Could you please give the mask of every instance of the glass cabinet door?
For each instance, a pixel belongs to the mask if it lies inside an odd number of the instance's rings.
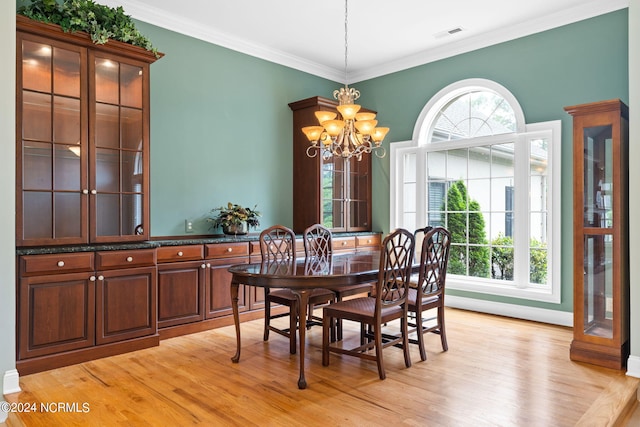
[[[369,221],[369,212],[371,197],[369,193],[370,172],[369,167],[370,163],[364,159],[360,161],[356,159],[351,159],[349,163],[348,179],[349,185],[349,194],[347,206],[348,208],[348,226],[350,230],[368,230],[370,226]]]
[[[583,322],[584,334],[611,339],[613,335],[613,254],[613,145],[611,125],[584,127],[583,132],[584,164],[583,193],[584,214],[583,221],[585,231],[584,242],[584,293]]]
[[[322,160],[321,192],[322,225],[335,231],[344,231],[346,226],[345,221],[345,162],[343,158],[333,156],[327,160]]]
[[[144,158],[144,101],[143,85],[144,65],[125,63],[114,59],[96,55],[89,60],[94,65],[95,93],[91,103],[95,122],[89,137],[93,144],[92,162],[95,166],[91,177],[93,194],[92,209],[95,214],[95,226],[92,230],[92,241],[107,241],[116,236],[122,237],[143,235],[145,231],[145,214],[148,210],[144,196],[145,190],[145,163],[149,160]]]
[[[41,41],[37,38],[21,36],[18,69],[19,78],[22,84],[18,94],[19,111],[18,122],[21,133],[20,148],[21,158],[17,166],[22,178],[18,180],[18,212],[23,214],[18,218],[17,245],[54,243],[58,244],[81,243],[87,240],[87,186],[86,173],[87,145],[85,128],[86,118],[82,76],[86,61],[86,50],[63,44]]]

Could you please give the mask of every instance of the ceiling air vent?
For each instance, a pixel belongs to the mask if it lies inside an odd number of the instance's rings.
[[[435,38],[441,38],[459,33],[465,30],[461,27],[456,27],[454,28],[436,33],[434,35]]]

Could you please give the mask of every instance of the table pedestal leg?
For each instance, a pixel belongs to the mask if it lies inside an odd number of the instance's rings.
[[[231,292],[232,308],[235,327],[237,344],[236,354],[231,358],[232,362],[237,363],[239,362],[241,349],[240,327],[238,303],[239,284],[232,280],[230,288]]]
[[[305,389],[307,385],[304,372],[306,337],[306,323],[307,313],[309,294],[309,290],[293,290],[294,294],[298,297],[299,315],[298,321],[299,341],[299,348],[300,370],[298,384],[299,389]]]

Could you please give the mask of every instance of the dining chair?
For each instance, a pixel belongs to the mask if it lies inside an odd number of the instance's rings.
[[[306,257],[318,257],[331,259],[333,254],[332,232],[321,224],[313,224],[304,231],[303,236]],[[373,288],[373,284],[358,284],[354,285],[345,285],[332,289],[336,296],[336,301],[340,302],[346,297],[357,295],[365,294],[369,295]],[[336,323],[337,340],[342,340],[342,322],[340,318]],[[321,318],[314,317],[313,321],[322,321]],[[333,334],[331,342],[335,341]],[[308,314],[311,316],[311,309]]]
[[[407,323],[410,328],[409,333],[416,333],[417,339],[409,338],[410,342],[419,346],[421,360],[423,361],[427,359],[424,342],[424,335],[429,332],[440,335],[443,351],[448,351],[445,329],[444,306],[445,287],[451,236],[450,232],[442,227],[427,227],[415,230],[414,236],[417,243],[421,240],[420,251],[419,271],[416,280],[411,279],[408,297],[408,303],[409,319],[413,319],[413,324],[411,320]],[[436,309],[436,317],[424,318],[425,311]]]
[[[343,354],[377,362],[378,373],[381,380],[386,378],[383,360],[383,348],[402,343],[406,368],[411,366],[408,337],[407,315],[408,311],[407,298],[414,251],[414,235],[407,230],[398,229],[384,238],[380,251],[380,259],[378,277],[375,288],[375,295],[344,300],[325,306],[323,310],[323,366],[329,366],[330,353]],[[353,348],[345,348],[344,343],[330,344],[330,327],[336,319],[348,320],[361,323],[360,346]],[[400,319],[400,332],[399,336],[383,340],[382,327],[389,322]],[[374,348],[375,354],[369,353]]]
[[[299,322],[298,298],[294,292],[289,289],[273,289],[265,288],[265,302],[264,341],[268,340],[270,330],[288,338],[290,342],[290,354],[296,354],[296,334]],[[280,225],[274,225],[262,231],[259,237],[262,264],[273,267],[275,261],[281,269],[283,263],[289,263],[294,269],[296,262],[296,240],[294,232],[287,227]],[[309,305],[313,306],[335,301],[335,293],[326,289],[314,289],[309,295]],[[273,319],[289,316],[289,328],[278,328],[270,323]],[[271,315],[271,304],[278,304],[289,307],[288,312]],[[303,320],[305,327],[307,320]]]

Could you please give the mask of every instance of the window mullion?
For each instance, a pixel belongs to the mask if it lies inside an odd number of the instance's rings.
[[[427,193],[427,150],[423,147],[419,147],[416,154],[416,211],[416,224],[419,229],[427,225],[427,219],[428,202]]]
[[[527,288],[529,284],[529,232],[530,228],[529,201],[529,147],[527,136],[520,134],[515,141],[515,163],[514,168],[516,172],[514,178],[515,182],[514,201],[514,283],[517,288]]]

